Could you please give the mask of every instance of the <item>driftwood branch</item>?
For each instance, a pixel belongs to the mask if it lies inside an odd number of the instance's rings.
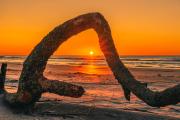
[[[81,96],[84,92],[84,89],[80,86],[74,85],[69,83],[58,81],[60,80],[50,80],[44,77],[41,78],[43,79],[39,79],[40,84],[42,88],[42,89],[43,92],[47,92],[54,93],[59,95],[73,97],[77,98]]]
[[[0,80],[0,93],[4,93],[5,89],[4,86],[6,77],[7,65],[8,64],[3,63],[1,66]]]
[[[47,62],[50,57],[57,49],[62,43],[72,36],[77,34],[85,30],[93,28],[97,32],[99,40],[100,47],[105,57],[107,62],[113,73],[115,77],[122,86],[126,99],[130,101],[130,91],[146,103],[151,106],[159,107],[173,104],[177,104],[180,100],[180,85],[176,85],[175,87],[169,88],[161,92],[154,92],[147,88],[147,85],[143,84],[136,80],[130,72],[124,65],[119,58],[119,56],[115,47],[111,33],[110,27],[104,17],[99,13],[88,13],[90,14],[85,14],[77,17],[66,22],[58,26],[53,30],[45,37],[43,39],[34,49],[25,61],[24,63],[22,72],[19,81],[19,85],[17,93],[13,94],[5,93],[5,101],[12,105],[31,105],[37,101],[41,96],[42,92],[51,92],[56,93],[62,95],[66,95],[70,96],[77,97],[81,96],[84,92],[83,88],[78,86],[74,87],[75,86],[67,83],[63,84],[55,85],[58,81],[49,81],[43,77],[43,73],[46,66]],[[59,89],[63,91],[57,91],[56,88],[61,88]],[[69,89],[65,89],[67,85]],[[77,90],[78,94],[73,90]],[[72,88],[68,86],[74,86]]]
[[[1,81],[0,84],[1,89],[0,89],[2,92],[0,93],[4,93],[4,101],[9,105],[17,108],[21,107],[19,108],[25,109],[33,106],[35,102],[39,99],[42,93],[47,92],[53,93],[64,96],[73,97],[77,98],[82,96],[85,91],[84,91],[83,87],[76,85],[75,85],[57,80],[49,80],[46,78],[42,76],[42,77],[38,79],[38,84],[37,82],[38,87],[35,86],[34,90],[33,87],[31,83],[30,84],[29,82],[29,87],[32,87],[32,92],[33,90],[37,92],[36,94],[31,94],[27,91],[24,90],[24,91],[19,92],[19,91],[16,93],[8,93],[4,88],[5,79],[7,64],[3,63],[1,68],[0,81]],[[22,84],[24,83],[19,82]],[[28,84],[28,83],[26,83],[24,84]]]

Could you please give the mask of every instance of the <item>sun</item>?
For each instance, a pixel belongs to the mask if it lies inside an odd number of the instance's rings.
[[[93,56],[91,55],[94,55],[94,53],[95,52],[91,51],[90,50],[89,55]]]

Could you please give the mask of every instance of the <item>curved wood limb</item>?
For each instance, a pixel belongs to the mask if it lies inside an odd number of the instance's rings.
[[[38,81],[41,79],[48,60],[50,57],[62,43],[72,36],[77,34],[83,31],[91,28],[95,30],[98,34],[100,47],[105,57],[107,62],[113,73],[115,77],[122,86],[125,94],[126,99],[130,100],[130,91],[134,94],[139,98],[149,105],[157,107],[175,104],[179,103],[180,99],[180,85],[176,85],[175,87],[167,89],[161,92],[156,92],[152,91],[145,85],[136,80],[134,77],[124,65],[119,58],[119,56],[115,47],[111,33],[110,27],[104,17],[99,13],[89,13],[77,17],[70,20],[58,26],[47,35],[43,39],[34,49],[28,57],[24,63],[22,72],[19,80],[19,84],[18,91],[15,96],[16,96],[15,100],[23,104],[27,104],[34,103],[41,97],[42,89],[42,83]],[[24,98],[29,98],[24,100],[22,96],[27,96]],[[5,100],[11,102],[11,100],[7,100],[7,96]],[[11,95],[8,96],[11,97]]]

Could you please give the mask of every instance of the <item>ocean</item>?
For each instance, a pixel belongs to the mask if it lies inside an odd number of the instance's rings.
[[[69,103],[86,105],[90,106],[99,107],[107,107],[116,109],[120,109],[145,112],[171,116],[180,118],[180,104],[167,106],[168,107],[157,108],[151,107],[147,105],[142,101],[132,94],[131,98],[131,102],[125,100],[123,94],[121,87],[117,82],[112,74],[105,61],[104,57],[100,56],[52,56],[49,60],[44,75],[45,76],[50,79],[64,81],[80,85],[85,88],[86,92],[81,98],[72,98],[60,96],[53,94],[47,93],[43,94],[43,97],[39,100],[56,100]],[[160,91],[173,86],[180,83],[180,56],[122,56],[121,59],[123,62],[129,69],[137,80],[148,83],[148,87],[153,90]],[[27,56],[0,56],[0,63],[8,63],[8,67],[6,85],[6,89],[10,92],[16,92],[18,85],[18,80],[22,69],[23,63]]]
[[[120,58],[127,67],[136,68],[142,68],[144,67],[148,68],[152,68],[171,69],[180,69],[180,56],[124,56]],[[64,56],[53,56],[49,59],[48,64],[57,65],[67,65],[74,66],[83,65],[81,66],[90,65],[101,66],[105,66],[107,65],[105,60],[103,56],[80,56],[74,55],[69,56],[68,55]],[[5,62],[9,63],[13,63],[22,64],[26,58],[26,56],[0,56],[0,63]]]

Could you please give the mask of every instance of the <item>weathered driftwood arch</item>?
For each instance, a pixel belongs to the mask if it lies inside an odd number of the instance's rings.
[[[75,97],[80,97],[84,93],[84,89],[82,87],[62,82],[56,81],[50,81],[43,77],[43,72],[46,66],[47,62],[49,58],[60,45],[65,41],[72,36],[81,32],[87,29],[93,28],[98,34],[100,47],[105,57],[107,62],[113,73],[115,77],[122,86],[127,100],[130,100],[130,91],[132,92],[139,98],[149,105],[159,107],[173,104],[177,104],[180,100],[180,85],[176,85],[175,87],[167,89],[161,92],[154,92],[147,88],[147,84],[143,84],[136,80],[133,76],[120,60],[113,41],[110,28],[107,22],[103,16],[99,13],[88,13],[90,14],[85,14],[77,17],[66,22],[57,27],[53,30],[45,37],[43,39],[34,49],[28,57],[24,63],[22,72],[19,81],[19,85],[17,93],[12,94],[5,92],[4,95],[5,101],[10,104],[15,106],[20,105],[33,105],[41,96],[42,92],[51,92],[56,93],[60,95]]]

